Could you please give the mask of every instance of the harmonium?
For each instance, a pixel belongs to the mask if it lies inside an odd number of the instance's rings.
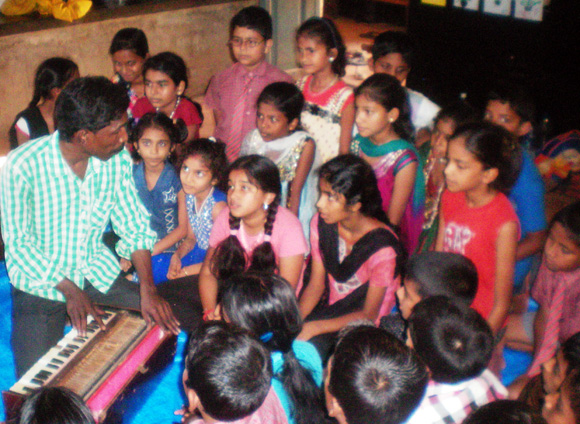
[[[107,330],[102,330],[90,316],[87,325],[86,337],[81,337],[74,328],[69,332],[52,348],[18,381],[9,390],[2,392],[7,422],[11,422],[18,418],[21,407],[27,395],[44,386],[60,386],[68,388],[83,398],[99,423],[115,422],[111,418],[116,414],[107,414],[114,404],[124,397],[126,393],[141,381],[146,373],[162,368],[172,360],[176,347],[176,337],[170,333],[165,332],[157,325],[149,327],[139,312],[109,308],[103,308],[105,313],[102,318]]]

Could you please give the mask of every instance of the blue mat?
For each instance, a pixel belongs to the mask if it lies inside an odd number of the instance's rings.
[[[181,387],[181,377],[183,369],[183,352],[185,348],[186,336],[182,332],[178,337],[177,353],[172,363],[164,370],[138,388],[137,392],[127,397],[124,405],[127,409],[123,418],[123,423],[151,424],[179,422],[181,418],[174,416],[174,412],[185,403]],[[11,318],[10,286],[7,275],[4,262],[0,262],[0,307],[2,312],[0,316],[0,364],[4,364],[0,368],[0,390],[8,390],[15,382],[14,364],[10,346]],[[3,403],[0,403],[0,422],[5,420],[5,413]]]

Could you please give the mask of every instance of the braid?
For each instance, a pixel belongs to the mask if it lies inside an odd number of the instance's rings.
[[[231,235],[222,241],[217,247],[212,258],[210,269],[212,273],[219,280],[223,280],[228,278],[233,275],[243,273],[246,265],[246,254],[236,234],[240,227],[241,218],[233,217],[230,212],[229,221]]]
[[[252,255],[249,271],[274,272],[277,270],[276,258],[270,241],[280,199],[277,195],[273,202],[269,205],[265,225],[264,223],[265,240],[263,243],[256,247]]]

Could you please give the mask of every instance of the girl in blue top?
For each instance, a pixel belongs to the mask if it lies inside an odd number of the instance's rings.
[[[131,133],[130,141],[133,146],[133,156],[137,161],[134,166],[133,173],[136,187],[141,200],[151,215],[151,227],[157,234],[158,240],[154,247],[152,254],[152,263],[154,280],[156,284],[165,281],[171,256],[175,252],[177,245],[187,234],[187,216],[184,193],[178,176],[170,160],[176,145],[183,140],[185,133],[185,126],[181,122],[176,125],[163,113],[149,113],[142,117]],[[122,258],[121,264],[124,270],[130,268],[130,263]]]
[[[209,237],[214,221],[225,206],[227,197],[225,193],[228,166],[225,143],[209,139],[199,139],[186,146],[180,157],[179,164],[181,184],[185,195],[185,201],[188,219],[187,235],[179,247],[172,256],[167,276],[168,280],[198,274],[209,246]]]
[[[216,309],[216,315],[249,331],[262,341],[271,352],[274,376],[272,385],[285,411],[290,424],[325,423],[325,408],[322,393],[322,363],[316,348],[308,342],[295,340],[302,329],[303,322],[298,306],[294,290],[285,279],[272,273],[254,273],[250,272],[228,278],[220,288],[219,295],[221,302]]]

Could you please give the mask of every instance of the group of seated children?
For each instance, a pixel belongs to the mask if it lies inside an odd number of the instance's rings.
[[[484,114],[462,101],[440,109],[425,96],[406,87],[414,50],[406,34],[387,32],[375,38],[370,65],[374,73],[353,91],[341,80],[346,64],[344,43],[331,19],[309,18],[296,31],[297,61],[306,75],[297,82],[264,60],[272,47],[272,19],[265,10],[254,6],[241,10],[231,21],[229,46],[237,62],[211,79],[204,101],[205,123],[199,106],[184,96],[189,81],[184,60],[170,51],[150,56],[145,33],[130,27],[117,32],[110,47],[117,83],[124,84],[131,99],[128,114],[133,118],[128,147],[134,157],[133,181],[159,238],[152,251],[155,281],[162,296],[170,301],[183,328],[192,334],[183,382],[189,402],[186,416],[200,412],[202,421],[317,423],[329,420],[327,413],[341,423],[459,423],[480,406],[508,396],[499,379],[504,333],[518,334],[534,347],[534,360],[527,376],[532,378],[548,367],[563,342],[580,330],[580,202],[562,208],[548,228],[544,206],[544,182],[525,143],[533,132],[534,105],[517,85],[500,85],[490,92]],[[53,109],[64,86],[79,74],[72,61],[55,57],[42,63],[36,74],[34,99],[11,127],[11,147],[54,131]],[[538,161],[546,180],[556,176],[574,184],[580,171],[580,137],[572,133],[547,145]],[[543,416],[555,424],[549,401],[551,394],[559,394],[573,417],[579,417],[580,374],[568,359],[569,369],[556,386],[544,382]],[[466,420],[476,423],[488,417],[521,414],[542,421],[540,407],[504,401],[478,411]],[[529,293],[540,305],[534,318],[508,317],[514,294]],[[120,260],[128,279],[137,279],[128,260]],[[323,363],[327,365],[325,405],[321,389]],[[353,327],[361,319],[374,324]],[[528,379],[518,381],[514,396]]]

